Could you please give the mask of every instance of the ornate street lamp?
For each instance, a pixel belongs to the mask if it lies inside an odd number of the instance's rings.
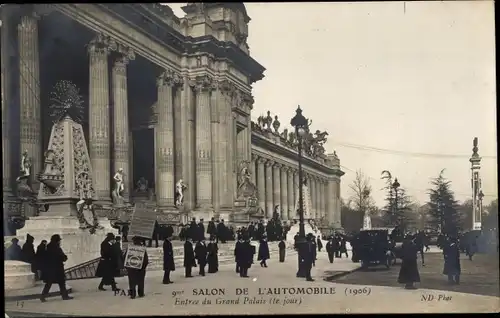
[[[398,181],[396,177],[395,180],[392,185],[393,190],[394,188],[395,194],[394,210],[394,214],[397,218],[398,222],[398,226],[401,226],[400,221],[398,214],[398,188],[400,187],[400,183]]]
[[[303,182],[302,159],[302,147],[303,137],[307,134],[308,130],[308,120],[302,115],[302,111],[299,105],[296,111],[296,115],[292,118],[290,123],[292,127],[294,127],[298,142],[298,164],[299,194],[299,205],[298,209],[299,217],[299,236],[297,242],[298,256],[298,260],[299,264],[298,266],[297,277],[305,277],[305,273],[302,269],[301,262],[301,256],[303,249],[302,247],[305,242],[306,244],[304,221],[303,198],[303,188],[302,186]]]

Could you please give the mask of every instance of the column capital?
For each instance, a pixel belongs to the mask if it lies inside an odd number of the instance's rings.
[[[275,162],[273,165],[273,168],[278,169],[280,169],[283,165],[280,163]]]
[[[202,75],[190,79],[189,85],[196,91],[198,92],[203,91],[208,91],[215,90],[217,87],[216,83],[211,75]]]
[[[171,87],[179,85],[179,86],[183,84],[184,83],[183,79],[180,74],[175,71],[171,69],[165,69],[157,78],[157,85],[158,87],[163,86],[169,86]]]
[[[257,161],[259,164],[265,164],[267,160],[267,159],[264,158],[260,156],[258,156]]]
[[[287,166],[288,165],[284,165],[281,167],[282,171],[287,172],[291,170],[291,167]]]
[[[112,51],[116,51],[118,46],[118,45],[114,39],[113,39],[109,36],[102,34],[104,33],[99,33],[95,38],[91,40],[87,46],[88,53],[92,55],[97,54],[108,54]]]
[[[275,163],[274,160],[269,159],[268,158],[265,162],[266,167],[272,167],[274,164]]]
[[[117,57],[115,60],[115,65],[127,65],[131,60],[135,60],[135,53],[133,49],[129,47],[122,44],[117,44],[116,53],[117,53]]]
[[[259,157],[259,156],[255,154],[251,154],[251,161],[258,161]]]
[[[237,93],[238,89],[234,83],[228,80],[217,81],[217,86],[223,95],[230,97],[234,96]]]

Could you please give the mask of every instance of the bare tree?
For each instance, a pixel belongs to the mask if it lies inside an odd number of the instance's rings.
[[[356,171],[356,176],[352,183],[349,186],[352,192],[350,198],[354,210],[359,211],[362,216],[372,210],[372,208],[375,204],[375,203],[371,195],[372,191],[372,188],[370,184],[369,179],[361,170]]]

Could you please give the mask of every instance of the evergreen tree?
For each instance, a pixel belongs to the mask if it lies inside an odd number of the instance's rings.
[[[386,226],[394,226],[398,225],[404,231],[408,226],[412,225],[412,206],[413,202],[410,196],[406,194],[406,189],[399,185],[397,187],[393,184],[396,183],[397,179],[393,179],[392,175],[388,170],[383,170],[381,178],[386,180],[386,186],[383,188],[387,193],[385,200],[386,204],[383,209]]]
[[[451,182],[444,177],[444,168],[437,178],[432,179],[431,183],[434,187],[433,189],[429,189],[429,212],[433,225],[441,229],[441,232],[447,234],[458,234],[460,220],[459,209],[459,205],[457,200],[455,200],[454,194],[451,188]]]

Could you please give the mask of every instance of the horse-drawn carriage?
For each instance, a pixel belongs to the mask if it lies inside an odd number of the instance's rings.
[[[384,264],[388,268],[395,262],[395,256],[393,252],[393,246],[389,237],[389,229],[371,229],[369,230],[361,230],[351,244],[353,247],[353,256],[352,260],[355,262],[361,262],[361,267],[364,268],[374,265]]]

